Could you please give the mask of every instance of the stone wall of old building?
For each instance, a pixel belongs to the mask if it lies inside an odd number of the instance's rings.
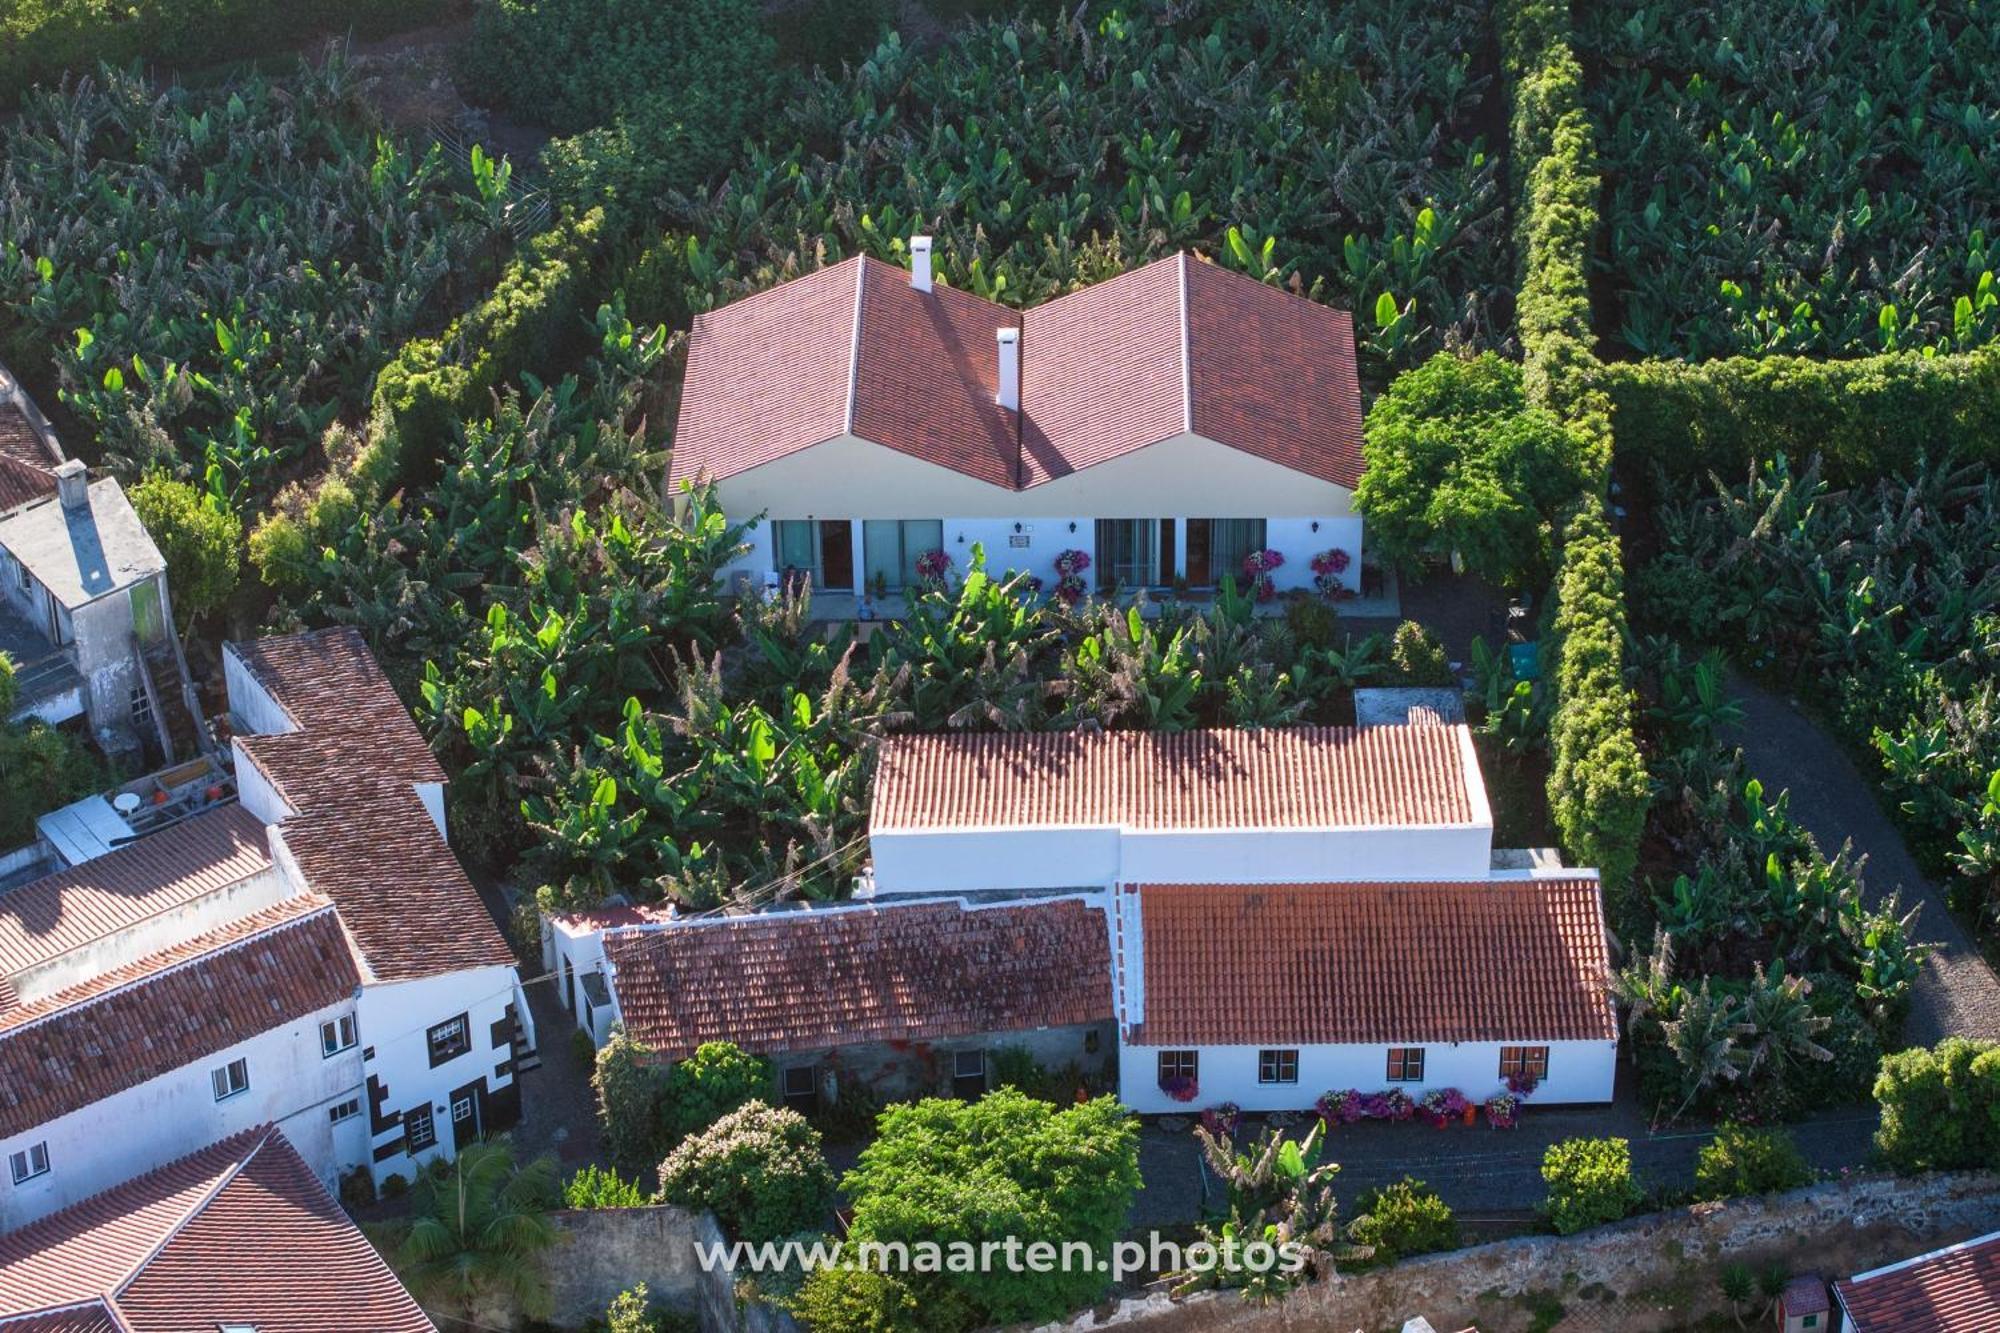
[[[1249,1306],[1226,1294],[1173,1304],[1158,1296],[1083,1315],[1066,1328],[1130,1327],[1136,1333],[1292,1333],[1395,1329],[1419,1314],[1441,1331],[1476,1326],[1483,1333],[1519,1333],[1562,1307],[1561,1330],[1649,1333],[1686,1326],[1706,1315],[1731,1313],[1717,1286],[1717,1273],[1726,1263],[1778,1264],[1795,1274],[1845,1276],[2000,1229],[2000,1175],[1981,1173],[1912,1178],[1860,1177],[1772,1197],[1699,1205],[1638,1218],[1571,1237],[1529,1236],[1414,1260],[1315,1286],[1270,1307]]]

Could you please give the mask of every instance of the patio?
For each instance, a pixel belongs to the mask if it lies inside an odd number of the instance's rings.
[[[69,652],[50,643],[28,619],[5,602],[0,600],[0,653],[6,654],[14,665],[17,694],[14,717],[36,716],[54,725],[84,713],[84,682]]]

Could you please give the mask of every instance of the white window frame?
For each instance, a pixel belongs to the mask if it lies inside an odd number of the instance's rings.
[[[1299,1080],[1299,1050],[1295,1048],[1265,1048],[1258,1051],[1258,1084],[1267,1086],[1282,1085],[1296,1085]],[[1291,1076],[1284,1076],[1287,1065]]]
[[[47,1141],[42,1140],[10,1154],[10,1174],[14,1185],[19,1186],[50,1172],[50,1166]]]
[[[336,1104],[329,1108],[329,1120],[331,1124],[338,1124],[356,1117],[360,1114],[360,1099],[357,1095]]]
[[[211,1070],[211,1083],[215,1101],[219,1103],[247,1093],[250,1086],[247,1069],[247,1058],[241,1057]]]
[[[355,1015],[341,1015],[325,1021],[320,1026],[323,1059],[329,1058],[352,1048],[358,1044],[358,1025]]]
[[[430,1067],[438,1068],[471,1053],[472,1045],[469,1012],[461,1014],[429,1026],[426,1031],[426,1044]],[[450,1049],[447,1043],[448,1053],[441,1056],[438,1034],[455,1027],[459,1030],[456,1049]]]

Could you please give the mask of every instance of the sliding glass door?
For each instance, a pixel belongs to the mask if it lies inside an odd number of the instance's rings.
[[[1263,550],[1266,544],[1266,519],[1195,518],[1186,521],[1187,577],[1191,586],[1218,587],[1225,576],[1232,578],[1240,590],[1247,583],[1242,563],[1249,552]]]
[[[943,548],[943,526],[941,520],[865,520],[863,527],[863,538],[866,587],[874,588],[878,581],[887,589],[907,588],[917,581],[916,563],[923,554]]]
[[[776,520],[772,522],[774,557],[779,572],[786,581],[809,578],[814,589],[854,590],[851,520],[833,520]]]
[[[1171,546],[1166,547],[1165,569],[1162,560],[1162,531],[1171,521],[1155,519],[1098,519],[1095,524],[1096,554],[1095,563],[1100,591],[1109,592],[1116,588],[1131,589],[1162,584],[1171,579]]]

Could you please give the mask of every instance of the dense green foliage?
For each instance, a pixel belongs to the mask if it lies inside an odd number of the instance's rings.
[[[1579,440],[1546,409],[1526,404],[1519,366],[1490,353],[1468,360],[1448,351],[1397,377],[1368,410],[1365,437],[1365,470],[1355,494],[1355,505],[1366,518],[1369,544],[1380,560],[1411,571],[1421,558],[1455,554],[1490,581],[1510,586],[1542,584],[1551,566],[1555,516],[1571,507],[1588,484]]]
[[[552,1297],[538,1260],[559,1238],[547,1215],[563,1198],[553,1157],[517,1165],[510,1142],[502,1139],[466,1145],[452,1160],[435,1159],[420,1172],[409,1194],[409,1217],[383,1227],[398,1275],[427,1308],[469,1317],[483,1302],[502,1298],[533,1317],[547,1317]]]
[[[12,364],[45,366],[65,407],[125,476],[153,466],[197,481],[242,513],[267,498],[338,416],[363,404],[374,374],[402,337],[437,319],[457,287],[505,242],[494,180],[454,180],[437,149],[414,156],[382,132],[340,61],[277,81],[251,76],[216,92],[155,91],[138,76],[106,70],[96,80],[34,94],[0,141],[0,343]]]
[[[1612,400],[1618,459],[1628,484],[1646,490],[1661,474],[1677,486],[1696,483],[1710,472],[1736,477],[1780,454],[1823,457],[1828,480],[1838,486],[1871,483],[1887,473],[1912,471],[1927,452],[1949,446],[1962,457],[2000,463],[2000,348],[1944,357],[1905,352],[1844,361],[1817,361],[1797,356],[1733,357],[1697,364],[1660,360],[1606,365],[1601,379]]]
[[[849,1242],[984,1242],[1018,1238],[1020,1244],[1082,1242],[1104,1255],[1122,1233],[1133,1196],[1139,1187],[1137,1123],[1109,1096],[1061,1109],[1005,1087],[973,1103],[934,1099],[889,1108],[881,1117],[878,1136],[841,1183],[853,1206]],[[903,1278],[918,1297],[927,1329],[945,1333],[999,1323],[1056,1318],[1102,1295],[1109,1276],[1087,1268],[1039,1273],[1021,1271],[912,1273]]]
[[[1590,1139],[1575,1138],[1549,1146],[1540,1169],[1548,1190],[1545,1208],[1550,1221],[1558,1233],[1566,1235],[1591,1227],[1619,1220],[1635,1210],[1643,1198],[1643,1191],[1633,1176],[1629,1141],[1618,1138]]]
[[[184,627],[192,618],[215,612],[225,604],[236,587],[242,563],[243,526],[240,518],[215,496],[161,473],[149,473],[127,492],[131,505],[166,561],[170,595],[177,619]]]
[[[1779,1129],[1754,1129],[1734,1124],[1724,1124],[1696,1156],[1696,1197],[1707,1201],[1787,1191],[1812,1183],[1813,1174],[1790,1135]]]
[[[924,1322],[916,1294],[897,1275],[872,1268],[843,1265],[818,1268],[808,1274],[796,1295],[787,1303],[790,1311],[810,1333],[926,1333],[932,1326]]]
[[[598,1049],[592,1081],[606,1149],[614,1168],[635,1176],[653,1169],[668,1145],[661,1142],[661,1079],[651,1050],[620,1028]]]
[[[2000,30],[1978,0],[1927,6],[1880,0],[1830,7],[1812,0],[1747,7],[1728,3],[1663,4],[1655,0],[1609,0],[1585,7],[1587,43],[1605,75],[1594,89],[1606,172],[1607,261],[1622,303],[1606,329],[1638,353],[1696,359],[1731,352],[1800,352],[1836,357],[1919,346],[1961,351],[1990,341],[2000,329],[2000,296],[1989,237],[2000,237],[2000,169],[1992,148],[2000,122]]]
[[[660,1191],[666,1202],[714,1213],[731,1238],[754,1242],[770,1241],[821,1225],[833,1202],[834,1176],[824,1160],[819,1133],[797,1112],[752,1100],[686,1139],[659,1164]]]
[[[811,79],[713,195],[697,196],[695,178],[668,169],[689,157],[684,129],[651,138],[634,122],[579,151],[550,155],[558,188],[581,202],[616,196],[648,218],[665,211],[700,242],[688,267],[702,276],[695,298],[702,305],[860,251],[900,262],[909,233],[935,232],[938,273],[948,283],[1026,305],[1180,249],[1196,248],[1228,264],[1352,309],[1371,365],[1412,360],[1451,333],[1473,342],[1497,341],[1507,275],[1496,159],[1475,136],[1486,81],[1472,73],[1484,15],[1476,3],[1354,0],[1317,8],[1283,1],[1145,0],[1118,12],[973,25],[932,53],[890,39],[853,70]]]
[[[689,1057],[675,1063],[667,1073],[662,1090],[662,1130],[666,1144],[676,1144],[688,1135],[704,1130],[744,1104],[771,1096],[776,1084],[770,1060],[748,1054],[729,1042],[704,1043]]]
[[[2000,1159],[2000,1045],[1949,1037],[1931,1050],[1916,1048],[1885,1057],[1873,1091],[1882,1111],[1875,1145],[1890,1165],[1899,1172],[1964,1169],[1991,1169]]]
[[[80,737],[33,718],[16,724],[5,721],[16,689],[13,663],[0,653],[0,702],[10,706],[0,709],[0,847],[13,848],[34,840],[38,816],[104,788],[111,778],[102,762]]]
[[[1371,1261],[1381,1265],[1421,1254],[1453,1249],[1460,1244],[1458,1224],[1450,1206],[1422,1182],[1405,1176],[1401,1181],[1364,1192],[1356,1202],[1357,1217],[1348,1226],[1348,1235],[1357,1244],[1372,1248]]]
[[[1330,1275],[1335,1257],[1348,1257],[1353,1250],[1341,1242],[1334,1184],[1340,1166],[1321,1160],[1327,1125],[1316,1119],[1302,1138],[1289,1138],[1281,1127],[1268,1126],[1246,1151],[1238,1151],[1232,1132],[1201,1125],[1195,1131],[1207,1171],[1221,1186],[1225,1197],[1215,1219],[1201,1224],[1201,1236],[1224,1260],[1210,1267],[1176,1275],[1175,1296],[1210,1287],[1240,1290],[1246,1299],[1268,1303],[1317,1276]],[[1248,1246],[1265,1245],[1274,1261],[1281,1246],[1298,1246],[1306,1262],[1302,1267],[1276,1262],[1261,1267],[1250,1262]]]
[[[101,63],[123,66],[137,60],[184,67],[287,51],[316,36],[352,33],[363,38],[432,21],[447,8],[440,0],[288,0],[277,5],[264,0],[9,0],[0,7],[0,105],[10,105],[37,83],[55,83],[62,73],[94,70]]]
[[[648,1203],[648,1197],[637,1182],[620,1177],[616,1171],[588,1164],[572,1176],[563,1188],[563,1200],[566,1207],[573,1209],[593,1209],[639,1207]]]
[[[1959,836],[1981,826],[1993,774],[2000,771],[2000,482],[1988,467],[1921,461],[1910,474],[1885,478],[1866,490],[1834,491],[1813,462],[1796,473],[1782,454],[1737,485],[1663,508],[1659,516],[1665,549],[1640,584],[1653,615],[1698,637],[1727,639],[1788,677],[1807,676],[1819,685],[1818,700],[1857,740],[1868,739],[1880,762],[1879,778],[1920,852],[1941,870],[1956,857],[1955,904],[1993,923],[2000,921],[2000,846]]]

